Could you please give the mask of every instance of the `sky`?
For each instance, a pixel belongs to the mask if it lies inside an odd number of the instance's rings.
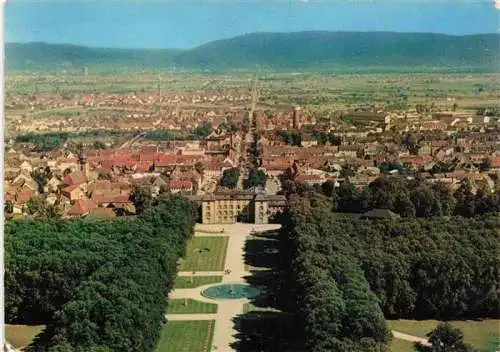
[[[22,42],[39,41],[51,43],[63,43],[101,47],[128,48],[191,48],[215,40],[256,32],[288,32],[308,30],[428,32],[458,35],[481,33],[499,33],[499,11],[492,0],[259,0],[145,0],[139,1],[123,0],[8,0],[5,17],[5,34],[7,42]]]

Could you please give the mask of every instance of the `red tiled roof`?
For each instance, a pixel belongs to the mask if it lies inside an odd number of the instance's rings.
[[[193,185],[191,181],[187,180],[172,180],[169,185],[170,189],[191,189]]]
[[[68,186],[62,189],[63,192],[68,193],[72,192],[74,190],[80,186],[78,185],[70,185],[72,186]]]
[[[97,206],[92,200],[86,199],[78,199],[68,212],[69,215],[83,215],[87,213],[92,209],[98,208],[97,207]]]
[[[496,168],[500,168],[500,156],[493,156],[489,158],[491,162],[491,167]]]
[[[15,197],[17,205],[18,204],[23,204],[29,201],[29,199],[35,195],[35,192],[30,190],[24,190],[17,194],[16,193],[16,197]]]
[[[317,181],[320,181],[324,179],[321,176],[317,175],[311,175],[299,174],[293,179],[297,182]]]
[[[78,171],[71,173],[66,176],[65,176],[63,180],[64,184],[69,185],[82,184],[87,182],[87,180],[85,176],[82,172]]]

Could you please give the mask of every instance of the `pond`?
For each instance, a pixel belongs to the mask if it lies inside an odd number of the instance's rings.
[[[252,298],[258,296],[260,293],[260,289],[254,286],[249,285],[245,284],[222,284],[210,287],[202,291],[202,295],[208,298],[215,299],[233,299]]]

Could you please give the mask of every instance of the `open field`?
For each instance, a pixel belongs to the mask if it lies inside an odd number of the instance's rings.
[[[213,313],[217,313],[218,305],[209,303],[202,302],[191,299],[169,299],[168,304],[167,310],[167,314],[184,314]]]
[[[210,351],[215,323],[213,320],[205,320],[201,321],[172,321],[163,326],[156,352],[206,352]]]
[[[379,74],[342,74],[314,72],[303,73],[289,72],[259,72],[258,86],[262,91],[259,104],[272,106],[293,102],[306,106],[319,106],[326,107],[343,106],[360,103],[385,103],[402,89],[408,92],[408,104],[436,102],[439,106],[448,104],[446,97],[454,97],[460,107],[479,104],[498,105],[498,91],[500,91],[500,75],[495,73],[488,74],[444,73],[424,73],[402,74],[393,73]],[[6,79],[6,90],[11,93],[32,94],[36,92],[53,94],[88,93],[94,92],[107,93],[158,92],[158,74],[143,73],[121,74],[98,76],[67,75],[49,76],[35,76],[24,73],[10,73]],[[202,91],[209,93],[220,91],[237,91],[248,90],[254,72],[233,72],[229,74],[177,73],[163,72],[162,76],[161,91],[167,93]]]
[[[494,341],[500,342],[500,320],[488,319],[490,320],[476,321],[451,321],[450,323],[454,326],[461,329],[464,335],[464,340],[478,350],[486,352],[495,351],[494,346]],[[425,320],[421,321],[409,320],[396,320],[394,321],[388,321],[389,327],[394,330],[416,336],[423,337],[430,331],[435,328],[438,323],[436,320]]]
[[[29,345],[32,341],[45,327],[44,325],[17,325],[5,324],[5,336],[7,341],[15,348],[19,348],[24,347]]]
[[[216,237],[194,237],[189,241],[187,251],[186,258],[181,262],[180,271],[222,271],[224,268],[224,264],[228,241],[228,237],[224,236],[218,236]]]
[[[222,282],[223,276],[177,276],[174,287],[177,289],[184,288],[195,288],[204,285],[210,284],[214,284]]]

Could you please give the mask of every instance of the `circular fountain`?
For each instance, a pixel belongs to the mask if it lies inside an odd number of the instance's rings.
[[[254,286],[249,285],[245,284],[221,284],[219,285],[212,286],[202,291],[202,295],[208,298],[215,299],[233,299],[254,298],[260,294],[260,289]]]

